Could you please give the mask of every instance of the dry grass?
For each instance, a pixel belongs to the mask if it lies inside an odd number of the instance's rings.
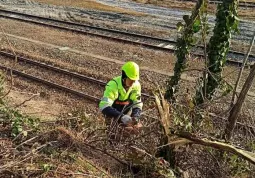
[[[77,150],[78,148],[73,144],[77,144],[77,140],[69,130],[62,127],[44,132],[43,136],[39,137],[31,137],[29,142],[30,134],[27,138],[22,136],[16,138],[16,142],[11,142],[11,138],[6,139],[1,146],[2,155],[5,155],[6,160],[8,161],[12,160],[12,156],[16,155],[15,158],[11,164],[13,166],[9,166],[8,162],[4,161],[0,164],[0,177],[8,177],[12,175],[15,177],[20,174],[24,176],[35,177],[39,176],[42,177],[79,177],[94,176],[111,177],[106,170],[89,158],[89,152],[87,155],[82,152]],[[22,144],[16,152],[11,152],[7,150],[16,146]],[[39,148],[42,147],[42,149],[38,149],[34,154],[29,154],[30,151],[33,152],[33,149]],[[22,155],[22,152],[27,152],[26,156]],[[28,144],[23,144],[26,140]],[[86,148],[83,148],[85,153]],[[32,144],[32,147],[28,146]],[[27,160],[27,158],[31,158]]]
[[[0,121],[0,132],[5,138],[1,139],[1,148],[0,146],[1,157],[6,158],[0,164],[0,177],[7,177],[20,175],[30,177],[105,177],[109,178],[134,177],[134,174],[131,170],[134,165],[137,175],[139,171],[139,175],[135,177],[144,177],[145,173],[149,176],[160,177],[162,170],[168,171],[168,167],[155,167],[154,164],[161,164],[158,159],[152,157],[155,162],[151,162],[151,154],[139,153],[146,148],[156,149],[156,145],[153,145],[153,141],[158,142],[154,135],[149,128],[145,130],[140,135],[129,137],[124,136],[120,133],[116,134],[118,138],[107,137],[106,131],[106,127],[101,117],[92,116],[88,116],[82,111],[75,111],[70,114],[60,116],[56,122],[47,122],[39,125],[37,132],[26,124],[24,128],[28,129],[27,135],[19,134],[14,139],[9,136],[12,132],[10,122],[7,122],[3,125]],[[108,140],[111,140],[111,144],[109,144]],[[145,147],[140,147],[141,144]]]
[[[33,0],[42,3],[51,4],[61,6],[70,6],[82,8],[93,9],[105,11],[109,11],[121,13],[125,13],[133,15],[145,15],[145,14],[129,10],[116,7],[114,7],[106,5],[96,2],[92,0],[63,0],[59,1],[53,0]]]

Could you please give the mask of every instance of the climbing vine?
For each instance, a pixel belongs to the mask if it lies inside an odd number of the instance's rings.
[[[222,82],[221,73],[226,62],[226,57],[229,50],[230,45],[231,33],[233,32],[237,32],[238,22],[239,22],[237,16],[238,0],[225,0],[217,6],[216,23],[213,31],[213,35],[210,39],[208,46],[208,61],[207,65],[208,67],[207,72],[207,76],[205,80],[205,84],[202,88],[202,92],[197,92],[196,101],[198,105],[203,102],[205,98],[211,100],[216,88],[223,84]]]
[[[175,54],[177,58],[177,62],[175,64],[174,70],[174,74],[167,83],[167,88],[165,96],[166,99],[170,101],[174,100],[174,95],[178,90],[178,84],[180,79],[183,72],[187,67],[187,61],[190,50],[194,44],[195,43],[195,39],[193,35],[199,31],[201,27],[200,12],[201,9],[204,8],[205,3],[203,2],[206,0],[199,0],[196,5],[195,9],[193,11],[191,16],[185,15],[183,17],[185,24],[182,24],[180,21],[177,25],[179,32],[181,29],[182,35],[177,40]]]

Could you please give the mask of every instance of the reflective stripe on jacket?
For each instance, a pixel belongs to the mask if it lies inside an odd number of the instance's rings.
[[[121,76],[119,76],[112,79],[112,80],[108,82],[105,88],[104,94],[99,104],[99,107],[101,111],[106,108],[110,106],[115,108],[116,109],[120,112],[121,112],[120,108],[122,108],[127,105],[131,104],[140,103],[132,106],[133,109],[136,108],[142,109],[143,104],[138,102],[141,102],[141,86],[139,82],[140,81],[135,81],[128,91],[126,91],[122,85],[122,80]]]

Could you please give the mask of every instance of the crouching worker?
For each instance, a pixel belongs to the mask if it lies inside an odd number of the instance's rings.
[[[108,82],[105,88],[104,94],[99,104],[100,109],[106,118],[106,123],[109,127],[110,124],[120,125],[119,124],[123,126],[127,129],[137,128],[141,126],[139,122],[139,118],[142,110],[141,93],[141,86],[139,82],[139,66],[134,62],[129,61],[125,63],[122,67],[122,75],[114,78]]]

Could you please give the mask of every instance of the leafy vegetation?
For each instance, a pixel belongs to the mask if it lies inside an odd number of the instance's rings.
[[[26,135],[27,137],[27,132],[28,130],[32,131],[36,131],[38,129],[39,123],[40,122],[39,118],[35,118],[28,116],[22,115],[18,110],[10,108],[6,103],[4,99],[5,99],[4,83],[5,79],[4,74],[1,73],[0,76],[0,99],[1,97],[0,105],[1,121],[3,125],[7,125],[10,124],[11,128],[11,134],[14,138],[15,137],[21,133],[23,133],[25,137]]]
[[[175,53],[177,58],[174,70],[174,75],[168,83],[165,98],[171,101],[175,100],[175,94],[178,90],[178,84],[181,79],[181,75],[187,67],[187,59],[192,45],[195,45],[193,34],[202,29],[202,41],[204,45],[204,49],[205,67],[204,72],[196,87],[199,88],[196,93],[195,100],[192,101],[190,96],[180,102],[172,102],[170,116],[166,119],[162,113],[164,120],[171,119],[173,122],[171,129],[171,134],[174,130],[173,138],[176,134],[180,136],[199,143],[203,145],[212,146],[213,142],[206,140],[200,139],[198,135],[209,135],[214,137],[214,140],[221,135],[220,132],[221,129],[216,128],[213,121],[209,110],[214,107],[212,102],[216,89],[221,89],[221,97],[228,95],[232,88],[233,87],[222,79],[222,72],[226,62],[226,58],[230,45],[231,36],[233,32],[238,32],[238,20],[237,13],[238,1],[232,0],[228,0],[218,5],[218,8],[216,16],[216,24],[214,28],[213,34],[207,46],[206,38],[208,33],[208,28],[206,14],[207,2],[198,1],[192,15],[197,14],[197,19],[190,18],[187,16],[182,16],[186,24],[191,23],[192,25],[192,29],[187,25],[177,24],[178,29],[182,29],[182,36],[177,39],[177,49]],[[227,165],[229,175],[234,176],[248,175],[250,171],[250,165],[240,157],[239,152],[232,151],[237,154],[227,154],[223,159],[218,152],[211,152],[211,155],[219,161]],[[176,146],[181,143],[187,143],[187,140],[170,141],[172,136],[168,134],[168,143],[172,145],[176,142]],[[173,146],[165,150],[165,156],[168,156],[168,151],[175,155],[175,160],[178,154],[172,152]],[[218,141],[219,145],[212,147],[217,148],[221,147],[221,149],[227,145]],[[236,124],[236,120],[231,123],[231,132]],[[206,105],[201,108],[200,104],[206,101]],[[251,152],[251,159],[254,164],[254,156]],[[228,147],[232,149],[232,146],[226,146]],[[226,127],[228,131],[228,123]],[[197,104],[195,107],[194,103]],[[163,124],[167,122],[166,120]]]
[[[227,87],[226,90],[227,94],[231,89],[226,83],[222,84],[222,80],[221,75],[222,75],[222,71],[226,63],[226,57],[228,53],[230,45],[230,40],[233,32],[238,32],[238,23],[239,23],[237,15],[238,1],[236,0],[227,0],[217,6],[216,23],[213,31],[213,35],[210,39],[208,46],[208,69],[206,77],[205,85],[203,86],[202,91],[206,91],[205,92],[203,97],[202,92],[198,92],[196,100],[197,104],[201,103],[206,99],[212,99],[215,92],[215,90],[218,86],[223,85]]]
[[[175,53],[177,58],[177,62],[175,64],[174,71],[174,75],[170,80],[168,83],[167,90],[165,96],[168,100],[174,100],[174,95],[178,90],[178,84],[181,78],[181,75],[186,68],[187,66],[187,62],[189,55],[190,50],[191,48],[195,43],[195,38],[193,37],[194,33],[196,33],[200,30],[201,24],[200,17],[200,13],[201,9],[203,9],[205,5],[204,0],[199,0],[197,4],[195,9],[193,11],[191,16],[185,15],[183,17],[185,24],[180,23],[176,24],[180,32],[181,30],[181,36],[177,40]]]

